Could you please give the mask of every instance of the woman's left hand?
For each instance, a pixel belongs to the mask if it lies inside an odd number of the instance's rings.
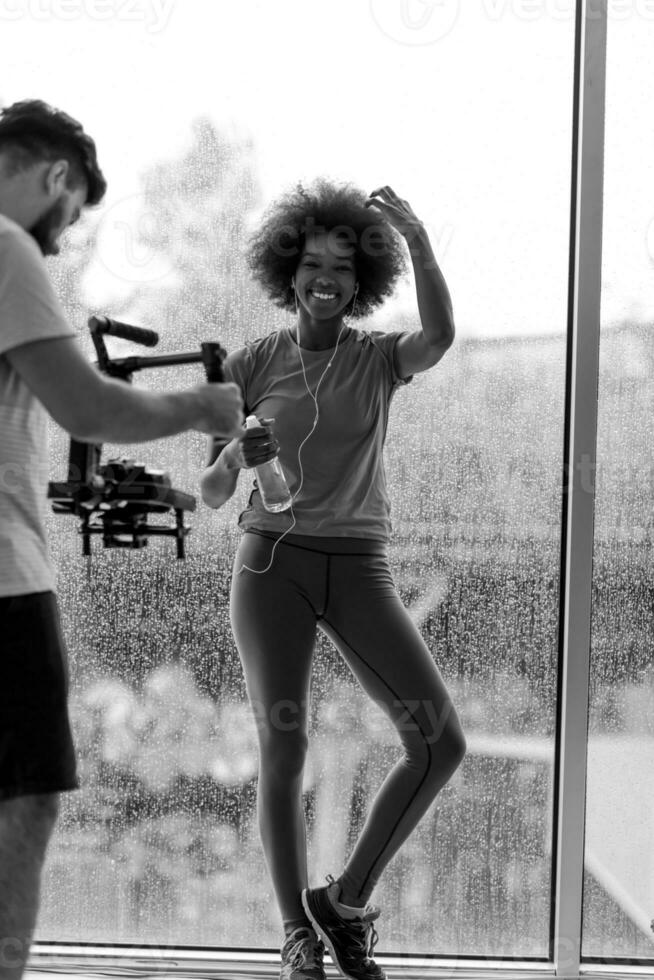
[[[387,185],[372,191],[369,198],[365,203],[366,207],[373,206],[377,208],[397,231],[405,237],[413,237],[417,231],[423,227],[422,223],[406,200],[399,198],[390,186]]]

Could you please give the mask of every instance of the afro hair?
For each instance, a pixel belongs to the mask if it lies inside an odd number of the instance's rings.
[[[363,317],[369,314],[393,293],[397,281],[406,271],[405,253],[400,236],[378,210],[364,206],[368,195],[350,184],[337,184],[324,178],[319,178],[306,187],[300,184],[274,201],[264,213],[261,224],[250,240],[246,256],[253,277],[276,304],[286,310],[295,310],[295,296],[291,281],[302,255],[308,235],[324,232],[344,237],[352,247],[359,289],[353,317]]]

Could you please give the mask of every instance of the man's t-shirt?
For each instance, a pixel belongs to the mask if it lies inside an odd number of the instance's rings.
[[[225,360],[225,379],[236,382],[241,389],[247,414],[276,419],[272,426],[280,445],[279,458],[293,496],[294,534],[387,540],[390,529],[390,507],[382,455],[391,398],[403,381],[396,375],[393,352],[401,332],[366,332],[346,327],[335,355],[333,348],[319,351],[301,349],[306,375],[305,381],[298,347],[289,329],[283,328],[234,352]],[[291,509],[277,514],[265,511],[256,487],[239,522],[243,529],[286,531],[292,523]],[[317,410],[306,386],[317,396],[319,418],[314,432],[309,437]],[[305,443],[298,458],[301,443],[309,435]]]
[[[47,417],[45,410],[4,355],[14,348],[39,340],[74,336],[50,282],[43,257],[34,239],[16,223],[0,214],[0,596],[7,596],[54,590],[55,576],[48,555],[44,523],[48,469]]]

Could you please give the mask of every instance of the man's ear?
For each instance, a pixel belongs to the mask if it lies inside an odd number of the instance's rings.
[[[64,159],[60,159],[49,163],[44,173],[44,180],[47,192],[51,197],[57,197],[66,186],[66,182],[68,177],[69,167],[68,161]]]

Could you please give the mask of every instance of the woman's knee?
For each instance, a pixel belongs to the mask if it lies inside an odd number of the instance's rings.
[[[413,725],[408,726],[403,740],[408,759],[415,766],[428,772],[438,782],[445,775],[449,778],[462,762],[466,752],[466,740],[458,716],[450,701],[438,713],[433,702],[423,702],[413,716]]]
[[[465,736],[457,716],[446,729],[443,748],[450,762],[451,772],[453,773],[461,764],[466,755],[467,747]]]
[[[308,738],[305,732],[299,729],[294,731],[276,729],[273,725],[259,732],[259,740],[261,768],[266,774],[273,775],[278,779],[287,780],[300,776],[304,768],[308,746]]]
[[[442,719],[432,734],[432,743],[435,747],[436,752],[449,770],[450,775],[458,768],[465,756],[467,747],[464,733],[457,713],[452,703],[448,701],[446,708],[442,712]]]

